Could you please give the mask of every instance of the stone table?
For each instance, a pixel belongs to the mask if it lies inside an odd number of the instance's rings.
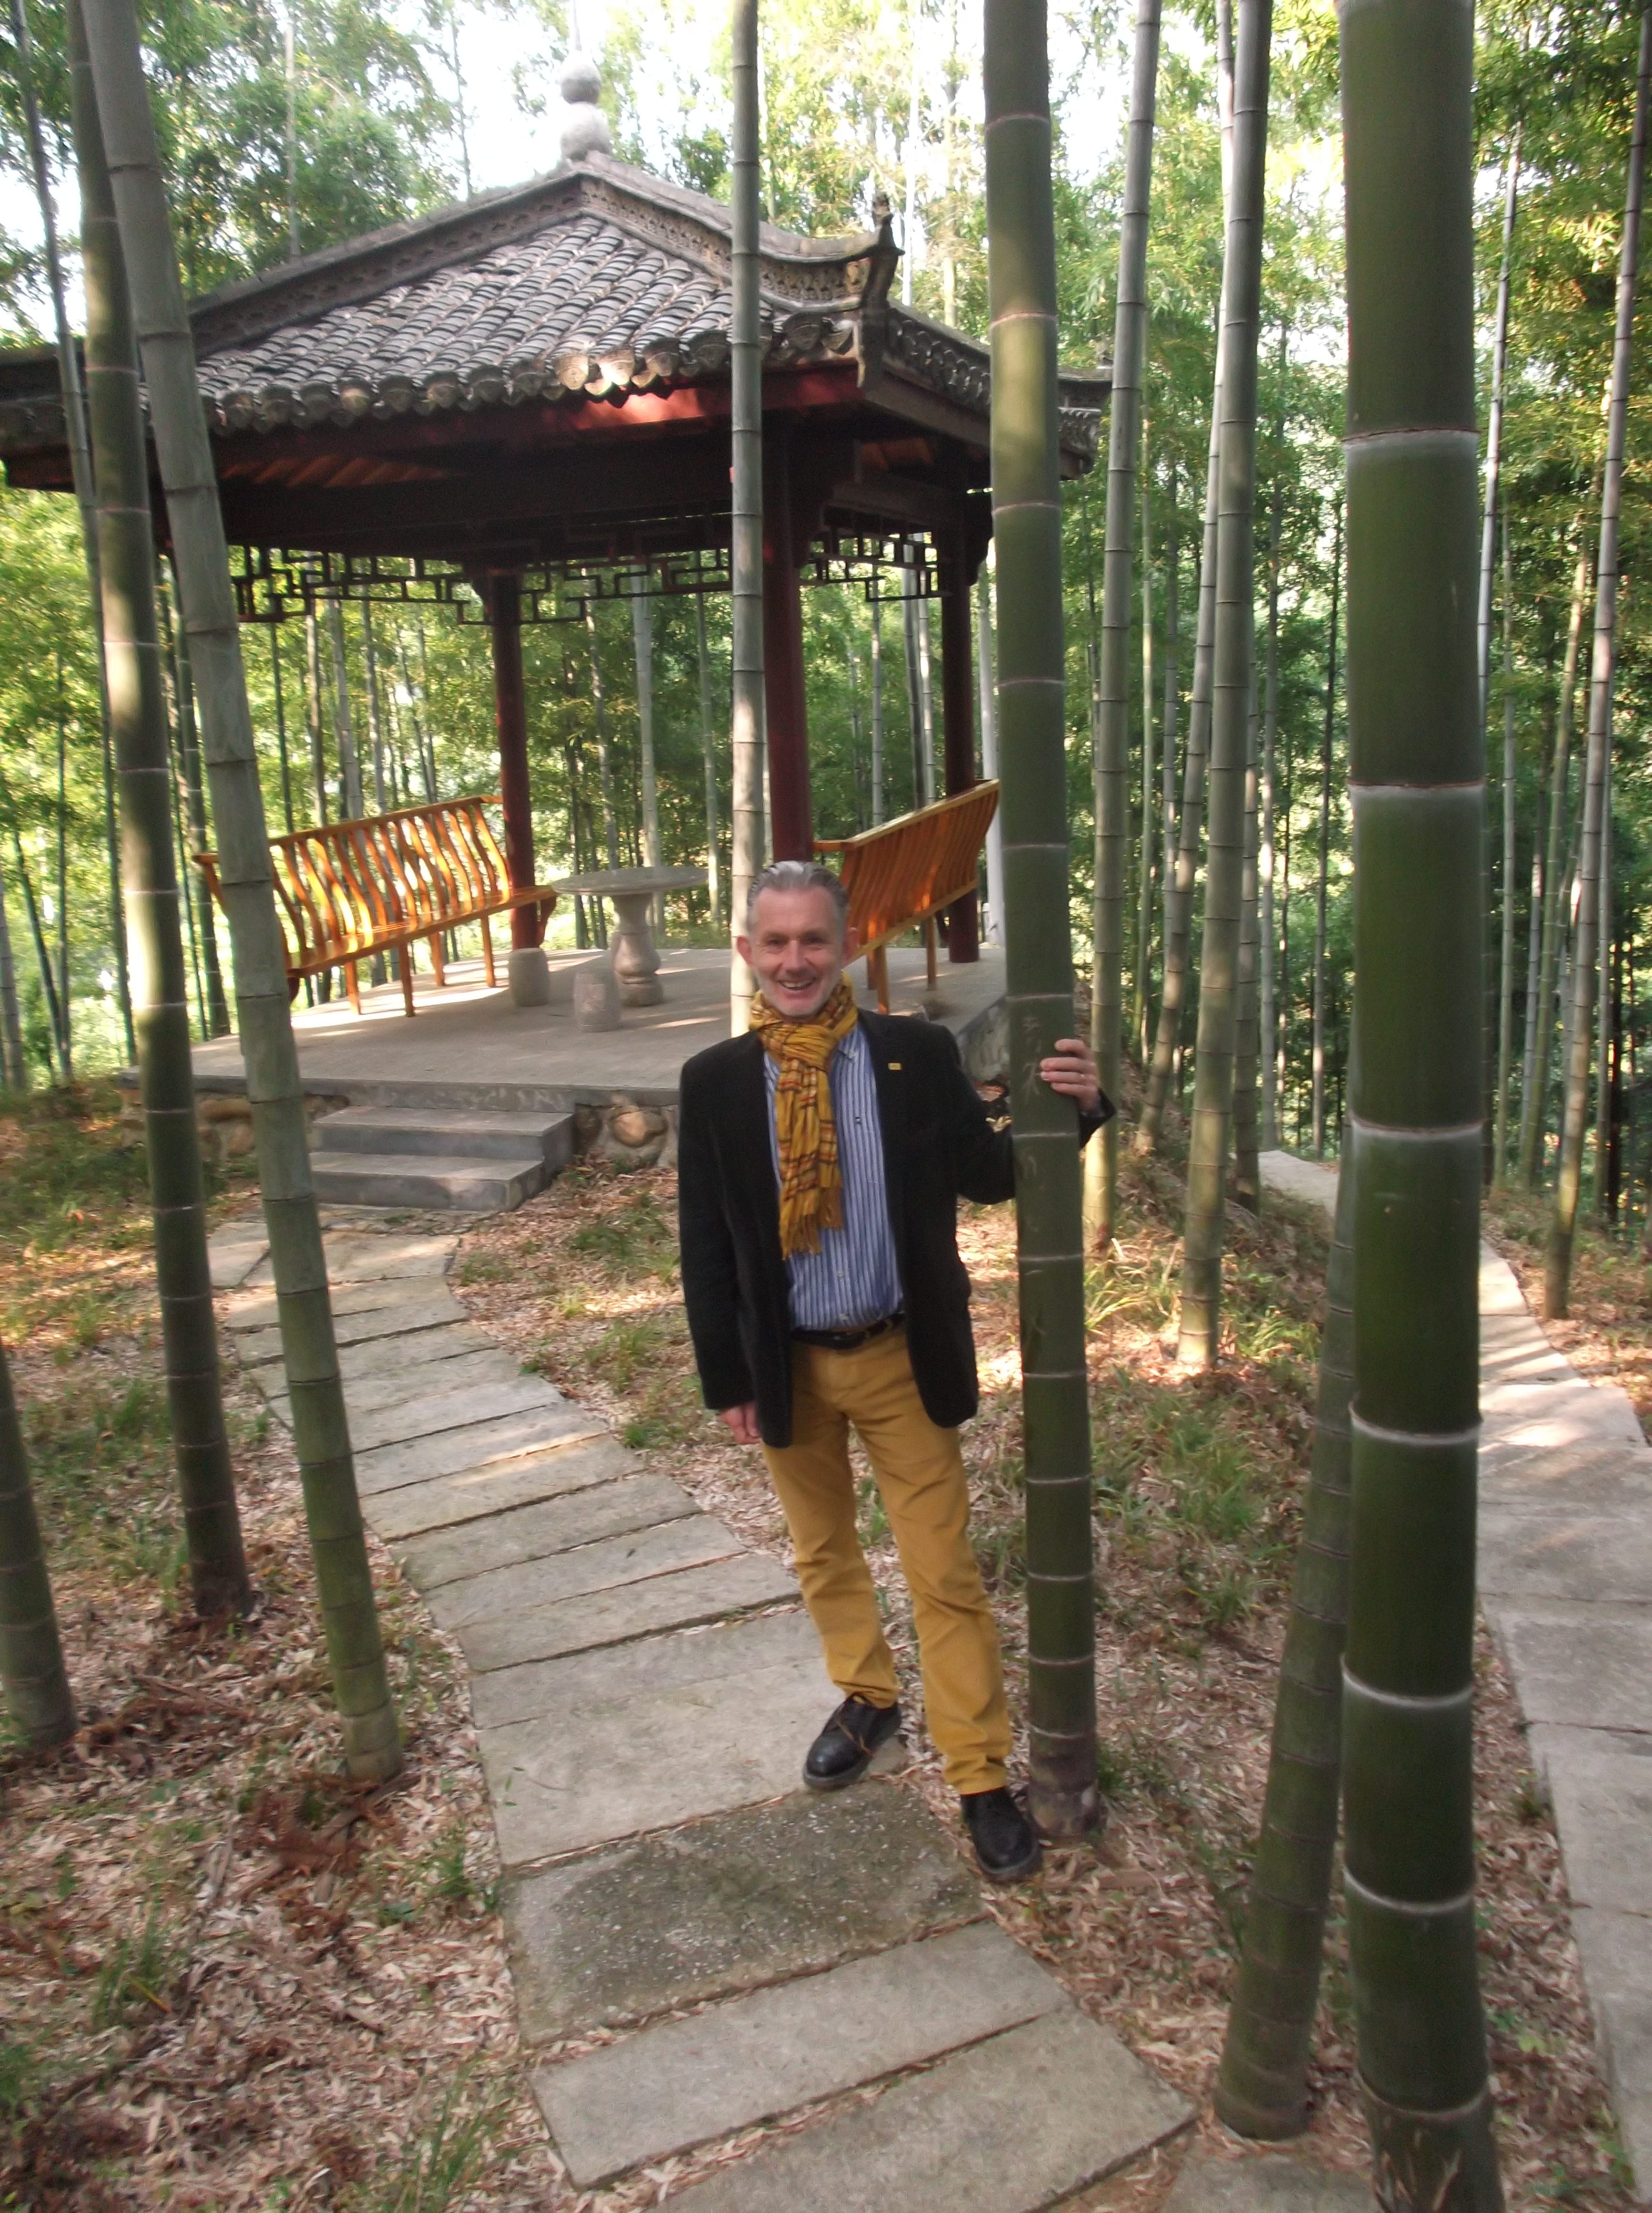
[[[635,1008],[653,1005],[663,1001],[664,991],[656,976],[660,963],[649,927],[649,909],[655,899],[668,892],[704,887],[708,880],[705,870],[686,866],[588,871],[554,881],[558,893],[608,899],[616,909],[617,926],[610,948],[610,961],[619,983],[623,1003]]]

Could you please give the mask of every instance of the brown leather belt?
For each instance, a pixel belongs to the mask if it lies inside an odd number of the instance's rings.
[[[898,1313],[857,1328],[838,1332],[793,1329],[790,1334],[795,1342],[840,1352],[852,1351],[904,1326],[904,1313]]]

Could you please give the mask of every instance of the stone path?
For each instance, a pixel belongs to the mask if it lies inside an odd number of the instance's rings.
[[[546,2049],[532,2083],[572,2182],[585,2189],[823,2102],[826,2113],[672,2197],[688,2213],[930,2212],[960,2202],[1016,2213],[1052,2205],[1186,2127],[1192,2112],[988,1917],[960,1847],[912,1796],[883,1779],[823,1800],[801,1789],[802,1753],[835,1700],[792,1579],[472,1324],[444,1281],[457,1238],[352,1228],[328,1234],[328,1257],[363,1512],[464,1654],[503,1867],[503,1910],[524,2040],[531,2052],[598,2030],[611,2039],[572,2058]],[[258,1224],[236,1223],[212,1240],[213,1269],[238,1356],[281,1419],[287,1411],[268,1261]]]
[[[1483,1245],[1480,1273],[1482,1417],[1478,1577],[1483,1608],[1509,1666],[1528,1732],[1533,1768],[1551,1793],[1583,1972],[1622,2136],[1643,2203],[1652,2204],[1652,1454],[1629,1399],[1618,1386],[1589,1386],[1550,1344],[1505,1260]],[[1332,1207],[1335,1171],[1277,1152],[1262,1156],[1265,1180],[1276,1187]]]

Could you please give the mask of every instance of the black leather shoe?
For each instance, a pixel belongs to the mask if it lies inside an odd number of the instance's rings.
[[[1006,1787],[960,1795],[960,1806],[982,1873],[991,1881],[1009,1884],[1031,1875],[1040,1864],[1041,1849],[1035,1831]]]
[[[901,1718],[899,1704],[881,1709],[851,1695],[836,1710],[812,1745],[804,1762],[803,1777],[807,1786],[820,1792],[840,1789],[856,1782],[866,1771],[875,1752],[898,1733]]]

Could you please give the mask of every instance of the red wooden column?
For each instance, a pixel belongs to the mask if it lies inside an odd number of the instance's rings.
[[[941,608],[942,683],[944,795],[950,797],[975,785],[974,674],[969,563],[966,531],[961,522],[938,534]],[[979,957],[978,896],[972,889],[946,910],[948,958],[953,963],[976,962]]]
[[[765,434],[764,498],[764,629],[765,716],[772,853],[775,859],[813,859],[814,835],[808,743],[808,724],[798,553],[795,533],[789,450],[784,438]]]
[[[512,888],[527,888],[535,882],[521,624],[520,579],[514,571],[492,571],[486,578],[507,868]],[[521,905],[511,911],[512,949],[537,947],[543,935],[537,906]]]

